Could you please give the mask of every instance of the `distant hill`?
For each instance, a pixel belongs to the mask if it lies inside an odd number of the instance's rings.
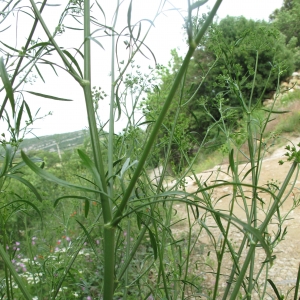
[[[85,139],[89,137],[89,132],[86,130],[81,130],[79,131],[71,132],[67,133],[50,135],[45,136],[26,139],[22,142],[20,147],[23,151],[27,152],[31,150],[41,150],[51,152],[58,152],[67,150],[75,148],[83,144]]]

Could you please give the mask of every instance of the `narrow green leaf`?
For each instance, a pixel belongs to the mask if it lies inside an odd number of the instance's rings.
[[[66,181],[60,179],[51,174],[35,165],[27,156],[23,151],[21,151],[21,155],[23,160],[29,168],[35,172],[36,174],[45,179],[52,182],[59,184],[59,185],[71,188],[78,189],[84,191],[91,192],[100,193],[100,191],[86,187],[81,186],[70,183]]]
[[[131,27],[131,21],[132,5],[132,0],[130,2],[130,4],[128,8],[127,17],[127,21],[128,27],[131,37],[133,36],[132,30]]]
[[[60,200],[65,199],[74,199],[87,200],[91,200],[93,199],[84,196],[70,195],[66,195],[68,196],[63,196],[56,199],[54,203],[54,207],[56,207]]]
[[[130,162],[130,158],[127,158],[125,162],[122,167],[120,175],[122,178],[125,172],[128,168]]]
[[[106,49],[103,47],[103,46],[97,39],[90,36],[91,37],[88,37],[90,40],[94,42],[98,45],[104,50]]]
[[[11,205],[15,203],[22,202],[20,203],[25,203],[33,208],[38,214],[41,220],[42,226],[43,228],[43,219],[39,209],[38,209],[36,205],[31,202],[27,200],[19,199],[21,200],[16,200],[6,204],[1,207],[0,208],[1,209]]]
[[[8,48],[15,52],[19,52],[20,51],[2,42],[0,42],[1,43]]]
[[[117,85],[116,94],[116,102],[118,113],[117,120],[115,121],[118,121],[120,119],[122,110],[121,109],[121,104],[119,95],[118,91],[119,93],[120,82],[118,86]]]
[[[12,174],[19,170],[20,169],[24,166],[26,166],[25,162],[23,161],[22,161],[18,163],[13,167],[9,169],[9,173]],[[35,163],[36,162],[43,162],[43,160],[39,158],[31,158],[31,161]]]
[[[77,151],[82,161],[83,165],[87,167],[88,169],[92,174],[95,182],[98,187],[103,191],[102,186],[100,175],[93,161],[82,151],[78,149]]]
[[[4,65],[3,57],[1,57],[0,60],[0,74],[4,87],[6,91],[7,96],[10,101],[10,102],[12,109],[13,117],[15,114],[15,102],[14,98],[13,89]]]
[[[252,170],[256,168],[256,166],[253,167],[247,171],[243,177],[242,182],[252,171]]]
[[[23,297],[28,300],[32,300],[32,297],[27,290],[22,280],[19,276],[15,269],[15,267],[10,260],[9,256],[8,255],[1,244],[0,245],[0,254],[5,265],[6,265],[14,279],[22,293],[22,297]]]
[[[269,247],[266,243],[263,236],[259,230],[244,222],[237,218],[218,212],[213,212],[223,218],[228,220],[230,219],[234,222],[232,223],[235,227],[240,228],[234,223],[240,224],[247,233],[249,233],[254,236],[259,241],[261,246],[262,246],[266,253],[268,262],[272,263],[270,264],[272,265],[274,258],[271,253]]]
[[[90,205],[90,201],[86,199],[85,202],[85,207],[84,205],[85,213],[85,218],[89,217],[88,216]]]
[[[101,11],[104,17],[105,21],[106,24],[106,16],[104,11],[100,5],[97,0],[96,1],[96,3],[98,7]]]
[[[37,72],[40,77],[45,84],[45,81],[41,73],[36,64],[34,65]]]
[[[157,258],[157,245],[156,240],[154,235],[150,229],[151,228],[147,227],[149,234],[151,244],[153,251],[155,261]]]
[[[67,50],[63,50],[63,54],[64,52],[67,56],[72,62],[76,67],[82,79],[83,77],[83,75],[79,65],[77,61]]]
[[[5,175],[5,172],[6,174],[8,168],[11,161],[12,155],[12,149],[11,145],[7,144],[6,143],[5,150],[5,157],[3,162],[2,167],[0,171],[0,178]]]
[[[77,220],[76,221],[80,226],[84,232],[86,236],[90,246],[91,246],[96,256],[99,258],[99,257],[96,247],[95,249],[95,244],[91,237],[89,233],[83,224]]]
[[[261,108],[261,110],[272,113],[277,114],[281,114],[288,113],[291,111],[277,111],[269,109],[263,108]]]
[[[282,300],[283,299],[280,295],[276,286],[272,280],[271,279],[267,279],[267,280],[273,289],[278,300]]]
[[[53,100],[66,101],[72,101],[74,100],[64,98],[58,97],[53,96],[40,93],[38,93],[31,91],[24,91],[27,92],[36,96],[44,98],[48,98]]]
[[[48,46],[52,46],[52,44],[48,42],[40,42],[42,43],[38,43],[27,49],[27,52],[35,49],[36,48],[44,48]]]
[[[42,200],[42,198],[35,187],[28,181],[25,179],[17,175],[9,174],[7,174],[4,176],[17,180],[22,183],[26,186],[33,192],[37,199],[41,202]]]
[[[8,26],[2,30],[0,32],[1,33],[10,28],[12,26],[10,25]]]
[[[16,129],[15,127],[16,133],[16,135],[19,136],[20,125],[21,123],[23,113],[24,105],[24,101],[23,101],[19,110],[16,123]]]
[[[295,287],[295,289],[294,300],[300,299],[298,297],[300,282],[300,264],[299,264],[297,276]]]
[[[26,101],[24,101],[25,106],[29,119],[29,120],[32,124],[33,121],[30,108],[29,107]]]

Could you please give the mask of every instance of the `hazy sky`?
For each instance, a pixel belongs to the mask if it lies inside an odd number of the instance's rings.
[[[41,116],[52,110],[53,115],[47,117],[43,120],[34,123],[34,133],[39,136],[57,133],[74,131],[86,128],[87,124],[84,99],[81,88],[71,79],[61,73],[59,77],[54,76],[54,74],[49,68],[43,74],[47,84],[45,86],[40,79],[32,86],[29,85],[25,86],[25,90],[33,90],[35,91],[73,99],[73,102],[57,102],[46,99],[32,97],[28,101],[33,110],[41,109],[39,114]],[[158,63],[166,65],[170,58],[170,50],[176,48],[181,54],[185,54],[185,47],[182,28],[183,20],[181,15],[177,12],[173,10],[159,16],[155,21],[155,28],[152,28],[150,33],[147,38],[146,43],[154,53]],[[235,16],[243,15],[247,18],[268,20],[269,15],[277,8],[281,7],[283,0],[223,0],[217,15],[221,19],[228,15]],[[102,41],[106,51],[103,51],[99,46],[93,47],[92,57],[94,60],[93,71],[93,75],[96,80],[91,84],[99,86],[108,94],[110,90],[110,64],[109,39]],[[158,0],[138,0],[133,1],[132,18],[132,24],[136,20],[143,18],[153,19],[157,6]],[[62,36],[57,38],[57,42],[64,47],[79,47],[82,42],[78,37],[78,32],[70,32],[68,29]],[[54,13],[55,10],[60,11],[60,9],[51,7],[46,9],[43,14],[50,27],[54,27],[58,20],[60,13]],[[110,24],[116,1],[99,1],[107,15],[107,23]],[[127,17],[128,1],[124,1],[124,6],[119,13],[120,16],[118,22],[120,28],[126,27]],[[181,9],[181,13],[185,17],[186,4],[187,0],[171,0],[174,6]],[[101,102],[100,111],[100,115],[103,120],[108,116],[109,105],[106,102]],[[28,29],[23,25],[18,27],[20,31],[18,41],[23,31],[25,36]],[[142,65],[153,65],[153,61],[143,59]],[[116,125],[117,130],[121,129],[124,123],[121,119]],[[210,7],[214,6],[215,1],[211,0],[206,4]],[[59,3],[66,3],[66,0],[60,0]],[[54,0],[50,0],[51,3],[58,3]],[[149,23],[145,22],[144,26],[147,27]],[[1,33],[3,42],[5,36]],[[19,44],[17,48],[23,46],[18,42]],[[203,12],[207,10],[206,7]]]

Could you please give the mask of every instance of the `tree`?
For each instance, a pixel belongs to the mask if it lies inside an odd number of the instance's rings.
[[[297,69],[300,68],[300,56],[299,52],[300,52],[299,48],[300,44],[300,0],[284,0],[283,6],[279,9],[277,9],[270,15],[270,19],[275,27],[282,33],[285,35],[285,41],[289,48],[293,50],[295,58],[295,66]]]
[[[230,82],[236,82],[243,97],[252,104],[261,103],[268,94],[276,89],[277,75],[271,72],[273,68],[281,68],[281,78],[290,74],[294,69],[294,59],[292,51],[285,44],[284,36],[270,24],[264,21],[258,21],[248,20],[243,17],[228,17],[213,25],[202,43],[197,49],[187,71],[181,88],[177,93],[172,104],[168,115],[164,121],[164,126],[160,131],[157,144],[166,146],[161,151],[161,157],[164,157],[168,146],[165,142],[169,136],[173,135],[173,141],[171,147],[171,165],[176,166],[175,171],[180,171],[187,157],[193,154],[200,144],[206,139],[214,140],[218,135],[217,142],[213,143],[216,148],[223,142],[222,135],[211,125],[221,119],[234,127],[241,116],[240,102],[239,95],[232,93]],[[164,102],[165,97],[182,61],[174,49],[171,54],[172,58],[168,68],[164,67],[158,70],[161,83],[155,86],[149,94],[144,104],[144,111],[147,121],[154,121]],[[204,21],[195,19],[193,23],[195,27]],[[255,88],[251,89],[255,74]],[[257,73],[254,72],[257,64]]]

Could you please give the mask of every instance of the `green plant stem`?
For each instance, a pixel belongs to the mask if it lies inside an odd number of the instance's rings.
[[[262,224],[261,224],[259,229],[262,234],[263,234],[269,223],[272,217],[276,211],[278,207],[278,205],[291,179],[294,172],[298,165],[299,164],[295,161],[294,161],[286,177],[278,194],[274,200],[274,202],[270,209],[270,210]],[[250,247],[242,267],[236,282],[235,286],[231,295],[230,300],[236,300],[239,292],[240,287],[252,258],[258,241],[255,237],[253,241],[250,245]]]
[[[149,154],[154,143],[160,128],[165,117],[172,102],[173,98],[188,67],[190,59],[191,59],[197,46],[201,40],[212,21],[219,7],[223,0],[217,0],[213,8],[203,26],[198,33],[194,41],[190,44],[189,49],[172,86],[168,96],[159,115],[150,135],[144,150],[141,156],[138,164],[131,180],[128,186],[121,202],[115,214],[111,223],[111,226],[115,227],[120,221],[124,210],[142,170]]]
[[[299,265],[298,272],[296,282],[295,289],[294,300],[297,300],[298,298],[299,289],[300,283],[300,263]]]
[[[102,187],[100,187],[104,193],[100,197],[103,214],[104,223],[106,224],[110,222],[112,217],[110,201],[107,195],[107,188],[103,162],[98,133],[92,97],[91,90],[91,66],[90,35],[90,1],[86,0],[84,3],[84,80],[85,84],[83,86],[86,104],[91,140],[95,164],[100,176]],[[115,228],[104,226],[104,291],[103,297],[108,300],[113,299],[114,283],[114,266],[115,234]]]
[[[114,150],[114,134],[115,112],[115,28],[118,17],[119,8],[120,4],[118,0],[117,5],[116,11],[114,17],[114,21],[111,32],[111,87],[110,104],[109,123],[108,146],[108,176],[109,180],[108,191],[109,196],[113,199],[113,164],[114,156],[113,158]]]

